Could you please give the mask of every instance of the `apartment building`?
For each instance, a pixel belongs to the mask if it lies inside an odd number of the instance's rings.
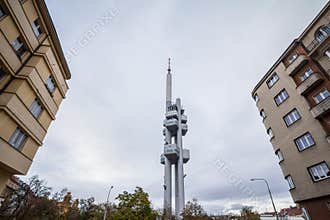
[[[330,5],[328,2],[321,11],[298,38],[294,40],[254,88],[252,94],[272,145],[285,179],[288,183],[290,192],[294,201],[301,206],[303,211],[308,218],[314,220],[323,220],[330,219],[330,93]]]
[[[0,194],[5,187],[8,180],[12,175],[17,174],[23,175],[27,173],[35,155],[38,149],[42,144],[48,129],[51,123],[55,118],[58,109],[68,90],[67,80],[70,80],[71,75],[52,21],[44,1],[42,0],[0,0]]]

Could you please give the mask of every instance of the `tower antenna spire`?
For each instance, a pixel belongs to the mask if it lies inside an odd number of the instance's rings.
[[[170,61],[171,63],[171,58],[168,58],[168,74],[171,74],[171,64]]]

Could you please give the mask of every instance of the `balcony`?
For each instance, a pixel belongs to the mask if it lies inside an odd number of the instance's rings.
[[[314,118],[318,118],[324,115],[329,112],[330,106],[330,97],[327,98],[321,102],[311,109],[311,114],[312,114]]]
[[[188,125],[186,124],[182,124],[182,135],[185,136],[188,130]]]
[[[295,74],[302,66],[308,62],[308,58],[304,55],[299,55],[286,69],[287,74],[291,76]]]
[[[177,131],[178,127],[178,120],[174,118],[172,119],[165,119],[164,121],[164,125],[171,133],[175,133]]]
[[[319,73],[315,73],[310,76],[297,87],[299,94],[304,95],[308,92],[314,87],[316,86],[323,81],[323,80],[320,74]]]
[[[179,149],[176,144],[168,144],[164,145],[164,156],[172,163],[170,164],[176,163],[177,160],[179,156]]]
[[[307,50],[311,53],[317,50],[317,48],[321,45],[327,40],[328,40],[330,35],[329,28],[330,27],[329,24],[320,29],[323,29],[321,33],[319,29],[319,34],[317,38],[316,38],[307,46]]]
[[[32,160],[31,160],[24,155],[24,154],[12,147],[6,142],[2,139],[0,139],[0,166],[3,167],[10,172],[10,173],[15,174],[25,175],[27,172],[32,163]]]
[[[190,157],[190,153],[189,149],[183,149],[183,163],[187,163],[189,161]]]

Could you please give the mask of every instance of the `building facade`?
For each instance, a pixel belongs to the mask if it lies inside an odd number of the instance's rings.
[[[286,50],[258,83],[252,92],[253,96],[271,142],[285,178],[288,183],[290,192],[294,201],[301,206],[304,213],[309,219],[318,220],[330,219],[330,93],[330,4],[328,3],[302,33]]]
[[[23,175],[27,173],[35,155],[38,149],[42,144],[48,129],[51,123],[55,118],[58,109],[68,90],[67,80],[70,80],[71,75],[62,50],[58,37],[46,6],[44,0],[0,0],[0,192],[4,189],[8,180],[12,175],[17,174]]]

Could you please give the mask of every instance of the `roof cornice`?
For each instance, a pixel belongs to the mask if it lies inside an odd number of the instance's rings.
[[[42,15],[48,30],[51,38],[55,47],[56,51],[61,62],[63,68],[65,72],[66,79],[70,79],[71,77],[71,73],[67,62],[64,55],[57,33],[50,15],[48,9],[44,0],[37,0],[34,2],[36,2],[40,12]]]

